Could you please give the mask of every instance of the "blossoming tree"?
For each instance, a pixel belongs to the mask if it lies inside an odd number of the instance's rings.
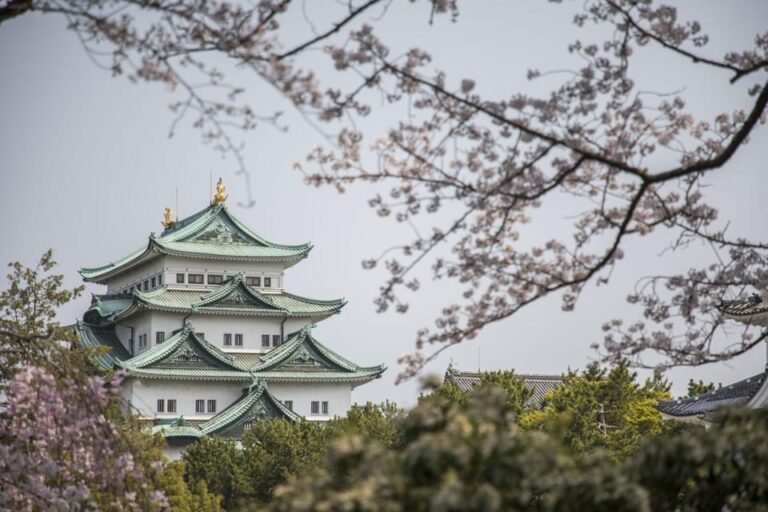
[[[337,20],[296,41],[296,33],[287,33],[282,18],[299,7],[289,0],[266,0],[258,2],[167,0],[6,0],[0,6],[0,26],[33,11],[63,16],[91,55],[115,75],[126,74],[131,80],[166,83],[183,95],[173,106],[177,120],[189,117],[216,148],[234,155],[247,178],[247,164],[241,157],[238,130],[251,130],[261,123],[277,124],[280,118],[265,105],[252,105],[242,99],[242,85],[232,84],[249,73],[270,84],[309,119],[326,125],[333,134],[327,147],[316,148],[308,156],[307,181],[314,185],[333,185],[341,191],[355,182],[376,182],[385,190],[370,201],[378,213],[404,223],[427,212],[448,212],[425,234],[399,244],[399,256],[367,260],[366,268],[383,262],[390,273],[376,300],[379,310],[407,311],[403,290],[420,288],[412,269],[430,263],[434,277],[453,279],[466,289],[461,297],[447,304],[433,327],[418,331],[416,352],[403,358],[405,376],[413,375],[442,349],[475,336],[487,325],[509,317],[550,295],[560,295],[565,311],[573,308],[586,286],[609,282],[629,240],[663,229],[674,236],[673,250],[701,240],[718,249],[711,262],[682,273],[654,276],[627,297],[643,308],[635,322],[606,322],[603,354],[607,360],[629,359],[643,365],[642,354],[650,349],[663,355],[663,365],[699,364],[740,355],[768,336],[768,330],[747,327],[735,342],[725,347],[713,343],[723,323],[715,308],[726,294],[768,285],[765,242],[731,236],[718,218],[718,205],[708,201],[703,181],[712,172],[730,165],[735,155],[760,129],[768,102],[768,33],[756,34],[752,46],[714,52],[700,23],[655,0],[586,0],[574,19],[575,29],[602,27],[600,40],[587,35],[568,46],[583,64],[566,72],[560,86],[540,97],[513,91],[494,97],[478,93],[475,78],[448,76],[416,42],[404,54],[396,54],[375,28],[394,0],[351,0],[339,9]],[[730,85],[732,96],[745,107],[705,117],[688,108],[685,93],[649,94],[633,64],[637,55],[648,47],[686,65],[709,70],[713,79]],[[567,195],[583,207],[569,234],[529,247],[516,243],[523,225],[536,220],[537,209]],[[355,120],[375,114],[382,106],[405,105],[408,112],[374,137],[358,129]],[[414,2],[428,20],[442,15],[460,19],[458,0]],[[309,50],[323,48],[343,83],[333,78]],[[226,58],[244,75],[225,76],[217,61]],[[438,255],[441,246],[450,249],[451,259]]]

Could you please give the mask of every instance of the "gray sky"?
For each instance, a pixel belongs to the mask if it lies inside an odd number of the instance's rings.
[[[411,235],[408,228],[376,216],[366,203],[371,187],[355,187],[346,195],[306,186],[292,165],[323,139],[294,113],[287,111],[288,133],[265,127],[247,135],[245,156],[252,173],[256,205],[248,209],[237,206],[246,196],[233,159],[223,159],[201,143],[198,133],[184,122],[170,140],[170,95],[163,87],[131,84],[95,67],[59,16],[24,16],[0,26],[0,168],[3,191],[0,260],[32,263],[51,246],[70,287],[79,283],[78,267],[98,265],[122,256],[142,245],[150,231],[160,231],[163,207],[173,207],[176,188],[179,192],[179,216],[186,216],[208,205],[210,172],[223,177],[230,191],[229,208],[257,232],[282,243],[313,242],[311,257],[287,272],[286,284],[289,291],[321,299],[345,296],[349,302],[342,314],[319,324],[317,337],[356,363],[390,365],[384,378],[355,390],[354,401],[390,399],[407,406],[416,400],[417,382],[394,386],[398,356],[412,349],[416,329],[429,324],[457,290],[449,284],[426,284],[413,298],[408,315],[376,314],[372,301],[384,276],[380,271],[364,271],[359,263]],[[495,96],[536,89],[556,82],[526,82],[527,68],[554,69],[567,63],[566,44],[586,34],[570,27],[571,11],[544,1],[523,0],[515,2],[464,1],[458,23],[441,20],[429,27],[425,5],[395,4],[378,24],[382,37],[401,50],[416,44],[434,53],[436,66],[447,70],[453,81],[472,76],[481,93]],[[663,235],[630,242],[626,257],[608,287],[589,288],[573,313],[561,313],[557,297],[527,308],[521,315],[487,328],[478,339],[454,348],[429,367],[429,372],[443,373],[451,357],[459,368],[470,370],[512,368],[521,373],[560,373],[569,368],[582,368],[596,357],[588,345],[601,339],[600,325],[607,319],[637,313],[623,302],[628,290],[640,276],[685,268],[687,261],[708,261],[710,248],[702,247],[681,257],[659,258],[666,240]],[[767,212],[765,163],[768,140],[766,127],[759,128],[750,145],[744,148],[725,171],[711,175],[709,191],[734,232],[765,240]],[[716,42],[712,55],[720,56],[720,44],[749,47],[753,34],[766,29],[768,1],[696,2],[697,16]],[[696,109],[709,115],[716,111],[729,89],[726,75],[698,75],[675,60],[651,53],[637,61],[638,70],[650,72],[649,84],[667,92],[685,86]],[[766,355],[762,347],[727,363],[667,372],[681,394],[689,377],[728,383],[761,371]],[[572,211],[556,208],[543,212],[536,228],[548,234],[569,233]],[[270,108],[289,108],[264,85],[243,77],[254,105]],[[385,130],[398,111],[387,111],[366,121],[364,128],[373,135]],[[71,322],[81,315],[90,299],[88,294],[62,309],[61,322]],[[316,3],[306,2],[309,15],[322,19]],[[301,18],[292,20],[297,30],[307,26]],[[88,292],[100,293],[103,288],[89,284]],[[740,102],[726,100],[727,110]]]

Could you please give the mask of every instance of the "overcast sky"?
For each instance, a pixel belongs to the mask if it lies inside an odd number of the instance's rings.
[[[173,207],[178,189],[180,218],[209,204],[209,175],[222,176],[230,192],[229,209],[250,227],[271,240],[292,244],[310,241],[316,246],[308,259],[286,272],[287,290],[319,299],[345,297],[349,302],[342,314],[321,323],[315,332],[321,341],[362,366],[385,363],[391,368],[381,379],[355,390],[354,401],[391,399],[406,406],[413,403],[417,394],[417,382],[395,386],[398,356],[412,349],[417,328],[430,324],[442,305],[455,299],[452,285],[424,282],[407,315],[377,314],[372,301],[384,276],[378,271],[364,271],[359,263],[411,235],[407,228],[376,216],[366,203],[372,188],[354,188],[346,195],[307,186],[292,165],[323,139],[297,115],[287,110],[288,133],[265,127],[247,135],[245,157],[253,177],[254,207],[242,208],[246,195],[232,159],[222,159],[200,141],[199,134],[186,122],[169,140],[169,92],[162,87],[131,84],[95,67],[60,17],[28,15],[0,25],[0,160],[3,223],[0,227],[0,260],[33,263],[48,248],[53,248],[68,286],[79,284],[78,267],[104,264],[142,246],[151,231],[160,232],[163,207]],[[566,44],[581,35],[570,26],[572,11],[543,1],[492,2],[462,2],[459,21],[440,20],[430,27],[426,6],[399,2],[377,24],[383,37],[400,50],[418,44],[434,53],[436,66],[447,70],[455,82],[467,76],[476,80],[481,93],[493,96],[537,89],[525,79],[527,68],[554,69],[563,64]],[[666,240],[661,236],[632,242],[609,287],[589,288],[573,313],[561,313],[557,297],[535,305],[513,318],[489,327],[475,340],[450,350],[429,367],[430,372],[442,374],[452,357],[459,369],[514,369],[520,373],[560,373],[570,368],[582,368],[596,357],[589,344],[601,340],[601,324],[609,318],[637,313],[623,303],[628,290],[640,276],[684,268],[687,261],[709,261],[711,248],[702,247],[680,258],[661,257]],[[735,232],[765,240],[768,215],[766,164],[768,138],[763,125],[726,170],[708,177],[709,191]],[[695,1],[698,18],[716,41],[712,51],[731,46],[748,48],[754,34],[768,28],[768,1]],[[651,55],[637,64],[651,75],[651,84],[668,91],[686,87],[695,106],[709,116],[725,101],[726,109],[742,104],[726,98],[729,91],[726,75],[698,75],[675,60]],[[683,393],[688,378],[728,383],[760,372],[765,363],[765,349],[761,347],[728,363],[669,371],[676,393]],[[255,105],[262,109],[287,108],[266,86],[246,76],[245,84]],[[549,234],[568,233],[573,213],[556,209],[544,213],[536,227]],[[89,285],[85,296],[60,310],[63,324],[76,321],[100,286]],[[367,121],[364,129],[380,134],[397,113],[390,112]],[[322,21],[316,2],[306,2],[309,16]],[[298,16],[293,21],[298,38],[306,23]]]

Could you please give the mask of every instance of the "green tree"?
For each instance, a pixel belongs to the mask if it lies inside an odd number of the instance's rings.
[[[174,512],[221,512],[221,497],[209,492],[205,480],[200,480],[190,489],[184,478],[185,466],[184,461],[174,461],[165,465],[158,478],[158,482],[165,491],[169,504]]]
[[[70,289],[64,288],[62,275],[49,273],[57,265],[53,258],[53,252],[49,248],[34,267],[28,267],[17,261],[8,264],[12,271],[7,275],[8,287],[0,292],[0,383],[8,382],[22,365],[33,365],[42,367],[60,377],[67,366],[83,361],[78,354],[73,354],[70,350],[74,341],[74,334],[72,330],[61,326],[56,320],[57,309],[82,293],[84,287],[80,286]]]
[[[626,472],[635,476],[638,482],[648,489],[653,510],[663,511],[672,510],[687,512],[732,510],[747,511],[768,511],[768,408],[753,410],[742,408],[721,410],[710,428],[696,427],[669,435],[648,440],[627,464]]]
[[[629,370],[626,362],[607,370],[592,366],[582,373],[570,372],[564,377],[563,384],[548,394],[545,405],[542,409],[525,413],[519,421],[527,428],[546,429],[554,434],[561,435],[567,444],[578,453],[585,453],[600,447],[606,449],[614,459],[623,458],[636,451],[639,441],[644,437],[660,435],[673,426],[664,422],[660,414],[655,407],[659,400],[669,398],[669,383],[656,374],[641,385],[637,381],[637,374]]]
[[[719,387],[722,385],[715,386],[715,384],[711,382],[709,383],[704,383],[704,381],[700,380],[698,382],[690,379],[688,383],[687,392],[687,397],[693,397],[707,393],[713,391]]]
[[[533,394],[533,390],[526,386],[524,379],[514,374],[514,370],[503,370],[499,371],[481,372],[479,383],[474,387],[481,387],[485,388],[494,386],[499,388],[507,398],[508,404],[510,408],[517,417],[526,409],[526,403]],[[434,388],[429,394],[422,394],[420,400],[436,399],[440,400],[444,399],[460,403],[465,403],[469,394],[460,390],[457,384],[452,381],[438,382],[432,382],[424,380],[425,386]]]
[[[323,425],[307,421],[293,422],[281,419],[272,420],[255,422],[251,430],[244,435],[242,441],[246,471],[254,497],[263,501],[270,500],[274,487],[286,481],[288,477],[319,465],[334,431],[325,429]]]
[[[223,497],[222,506],[227,509],[233,508],[242,498],[252,497],[254,493],[247,470],[245,453],[234,440],[216,437],[205,437],[190,446],[184,453],[182,457],[184,464],[184,476],[188,486],[195,488],[204,481],[210,491]]]
[[[325,510],[385,511],[440,511],[591,510],[646,510],[647,497],[645,491],[622,475],[615,464],[599,452],[578,460],[565,452],[557,440],[543,432],[523,430],[514,423],[515,411],[504,391],[499,386],[480,386],[467,394],[467,400],[460,402],[437,398],[425,399],[404,418],[404,446],[394,451],[356,435],[342,437],[333,443],[324,465],[289,480],[287,484],[276,489],[273,500],[266,509],[274,511]]]
[[[374,440],[387,448],[396,449],[403,445],[403,437],[402,420],[405,412],[395,404],[390,402],[379,404],[373,404],[369,402],[362,406],[354,406],[350,409],[345,417],[332,420],[324,427],[330,432],[330,438],[336,438],[345,435],[359,435],[366,439]]]

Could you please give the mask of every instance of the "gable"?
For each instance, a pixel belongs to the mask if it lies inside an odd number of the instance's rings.
[[[258,243],[243,232],[228,219],[227,219],[220,213],[206,228],[199,233],[188,238],[179,240],[180,241],[225,244],[256,245],[263,246],[263,244]]]
[[[336,370],[339,368],[332,364],[316,350],[305,342],[297,351],[279,366],[285,367],[289,367],[294,370],[298,370],[305,369],[315,371],[322,369]]]
[[[170,374],[175,370],[221,370],[240,373],[242,369],[236,366],[232,357],[199,337],[188,326],[164,342],[122,363],[123,366],[130,370],[171,370]]]

